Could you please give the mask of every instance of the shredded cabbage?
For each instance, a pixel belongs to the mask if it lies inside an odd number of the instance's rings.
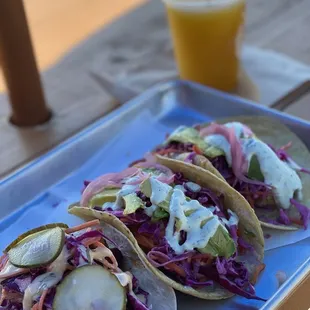
[[[294,205],[298,210],[300,214],[301,219],[303,223],[304,228],[306,229],[308,228],[308,224],[310,217],[310,209],[304,205],[297,201],[293,199],[290,200],[290,201],[292,205]]]
[[[254,184],[250,183],[245,180],[238,179],[235,175],[231,167],[228,166],[225,156],[220,156],[213,158],[209,158],[212,164],[221,174],[230,185],[244,196],[252,207],[253,208],[265,208],[270,209],[270,200],[273,196],[271,187],[261,183]],[[167,144],[158,147],[154,151],[160,154],[178,153],[191,152],[184,161],[188,162],[192,162],[195,155],[194,148],[194,144],[189,143],[176,142],[172,141]],[[280,160],[284,161],[293,169],[297,171],[310,174],[310,170],[302,167],[296,163],[286,151],[291,145],[289,142],[288,144],[276,150],[272,145],[268,145],[277,155]],[[270,219],[267,217],[261,217],[263,220],[276,225],[291,225],[292,221],[285,212],[284,210],[280,209],[280,213],[278,219],[274,220]],[[308,208],[297,201],[293,200],[292,204],[298,209],[303,225],[306,229],[310,217]],[[188,191],[184,194],[193,199],[197,199],[202,205],[206,206],[210,205],[210,198],[206,195],[201,196],[195,193]],[[216,202],[222,212],[224,211],[216,197],[212,197],[211,199]],[[178,173],[175,178],[177,184],[181,184],[184,180],[180,179]],[[197,124],[196,129],[200,128]]]

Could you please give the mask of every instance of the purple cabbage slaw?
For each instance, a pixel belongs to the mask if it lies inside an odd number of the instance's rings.
[[[216,260],[208,254],[203,254],[196,251],[187,252],[178,256],[169,245],[164,236],[164,231],[167,224],[167,219],[162,219],[153,223],[151,217],[148,217],[140,208],[136,213],[124,216],[123,211],[114,211],[111,209],[106,209],[106,211],[118,217],[124,224],[130,228],[134,227],[135,231],[140,235],[145,236],[149,239],[152,239],[152,248],[147,250],[147,257],[152,264],[163,271],[172,278],[185,285],[190,286],[195,288],[212,285],[216,282],[231,292],[250,299],[265,300],[256,296],[246,268],[243,263],[237,263],[234,256],[226,261],[224,257]],[[194,192],[185,184],[190,181],[183,177],[182,173],[176,173],[174,179],[174,185],[182,185],[186,188],[185,195],[192,199],[196,199],[206,207],[217,205],[218,209],[215,214],[228,220],[229,216],[221,201],[222,197],[218,197],[215,193],[206,188],[201,188],[198,192]],[[253,247],[237,235],[237,226],[227,227],[236,243],[240,254],[246,251],[252,251]],[[148,198],[140,192],[137,192],[138,196],[146,203],[146,207],[150,206]],[[217,270],[220,261],[222,264],[222,269],[228,268],[226,273],[219,274]],[[171,264],[174,264],[178,270],[183,270],[183,276],[171,270]],[[101,212],[102,208],[97,207]],[[201,267],[208,266],[208,269]],[[186,238],[186,233],[183,237]]]
[[[264,201],[267,201],[267,198],[273,196],[272,189],[268,186],[247,183],[246,181],[240,180],[235,176],[232,170],[228,165],[225,156],[221,156],[214,158],[208,158],[212,164],[221,174],[230,185],[244,196],[252,207],[253,208],[270,208],[270,205],[264,205]],[[185,161],[192,163],[195,157],[194,144],[172,141],[167,144],[156,148],[154,152],[160,153],[168,150],[173,153],[191,152]],[[285,150],[291,146],[291,142],[285,146],[278,149],[278,150],[269,144],[269,147],[275,152],[279,159],[286,162],[294,168],[294,169],[304,173],[310,174],[310,170],[301,167],[290,157]],[[296,207],[300,215],[301,224],[306,230],[310,219],[310,209],[294,199],[291,200],[291,204]],[[278,218],[274,220],[270,219],[266,216],[260,217],[260,220],[266,221],[275,225],[292,225],[292,223],[296,223],[296,220],[290,219],[286,211],[280,210]]]
[[[0,304],[0,309],[13,310],[23,310],[22,301],[23,295],[26,289],[36,277],[47,272],[47,267],[31,268],[27,273],[6,279],[1,282],[2,289],[8,296],[8,298],[3,298]],[[120,266],[123,258],[121,252],[113,241],[98,230],[91,230],[76,236],[72,234],[66,235],[65,244],[67,248],[72,254],[67,263],[72,266],[73,269],[79,267],[81,258],[86,264],[90,262],[81,249],[84,247],[83,242],[90,238],[102,238],[107,240],[116,246],[115,248],[110,248],[117,261]],[[138,281],[133,275],[133,292],[127,291],[127,303],[126,310],[150,310],[147,306],[148,298],[149,294],[139,287]],[[49,291],[44,301],[44,310],[52,310],[54,298],[56,293],[56,287],[52,287]],[[63,276],[62,281],[68,274],[72,271],[66,271]],[[140,300],[137,296],[143,296],[145,303]],[[35,301],[38,302],[39,298]]]

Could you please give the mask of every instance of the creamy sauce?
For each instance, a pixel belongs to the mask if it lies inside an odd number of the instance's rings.
[[[152,217],[153,213],[159,208],[158,206],[153,204],[152,206],[151,204],[151,206],[144,209],[144,211],[146,214],[147,215],[150,217]]]
[[[288,209],[291,205],[289,200],[295,196],[299,199],[302,199],[302,183],[297,173],[284,162],[280,160],[270,147],[263,142],[257,139],[252,138],[250,139],[245,139],[242,144],[243,150],[244,153],[248,162],[249,163],[253,155],[256,155],[260,165],[260,169],[264,177],[266,184],[272,185],[276,203],[280,208]]]
[[[102,208],[105,209],[110,208],[115,211],[120,210],[122,210],[124,207],[124,203],[123,196],[125,196],[135,192],[137,190],[138,186],[139,185],[133,185],[125,184],[120,190],[117,194],[115,202],[107,202],[103,204]],[[127,182],[134,181],[134,178],[131,178],[127,180]]]
[[[170,215],[168,224],[166,228],[165,237],[169,244],[176,253],[179,254],[198,248],[204,248],[208,244],[209,240],[215,233],[221,224],[217,216],[213,215],[212,211],[204,207],[196,200],[187,201],[183,192],[177,189],[174,189],[172,195],[169,210]],[[180,237],[180,231],[183,230],[187,232],[187,238],[184,244],[179,245]],[[175,226],[176,222],[180,223],[179,231],[175,231]],[[188,211],[194,211],[188,216],[184,215]]]
[[[18,274],[24,272],[22,271],[26,269],[16,267],[13,265],[8,261],[7,262],[2,270],[1,269],[0,276],[0,283],[4,280]]]
[[[114,210],[117,210],[119,208],[118,204],[117,204],[114,202],[105,202],[102,207],[104,209],[106,209],[110,208]]]
[[[146,304],[146,301],[144,295],[137,295],[133,292],[132,275],[130,272],[122,272],[120,269],[119,272],[113,273],[117,278],[120,284],[124,287],[128,286],[128,294],[132,295],[135,298],[139,300],[143,303]],[[149,309],[153,308],[151,307],[151,305]]]
[[[169,197],[169,193],[172,191],[172,187],[167,184],[163,183],[159,181],[154,177],[149,178],[151,186],[152,193],[150,199],[152,203],[153,204],[157,205],[164,201]]]
[[[191,182],[187,182],[186,184],[189,189],[193,192],[199,192],[201,190],[201,186],[195,183]]]
[[[81,255],[79,257],[79,263],[78,265],[79,267],[84,265],[89,264],[88,257],[89,259],[89,249],[84,246],[85,245],[82,245],[78,246],[78,248],[79,252],[80,250]]]
[[[117,272],[113,273],[116,277],[121,285],[124,287],[129,286],[129,288],[132,287],[132,277],[130,273],[128,272],[121,272],[121,269],[120,272]]]
[[[226,127],[234,127],[236,135],[240,140],[243,152],[248,164],[247,171],[249,170],[249,164],[253,155],[257,155],[256,156],[260,165],[260,169],[264,177],[264,181],[267,185],[271,185],[273,193],[277,206],[282,208],[287,209],[291,206],[290,199],[293,198],[302,199],[302,183],[297,173],[286,163],[280,160],[278,157],[267,144],[256,138],[252,137],[243,128],[243,124],[235,122],[225,124]],[[205,137],[205,141],[209,144],[223,150],[228,164],[232,166],[231,148],[229,143],[226,138],[221,135],[216,134]],[[241,138],[240,139],[242,132],[245,138]]]
[[[182,191],[183,192],[185,192],[186,191],[184,187],[185,186],[180,185],[176,185],[174,188],[174,189],[178,189]]]
[[[238,216],[233,212],[234,211],[228,210],[229,218],[229,220],[225,219],[226,218],[221,218],[221,219],[225,225],[230,226],[238,225],[239,220]]]
[[[225,137],[221,135],[217,134],[213,135],[210,135],[205,137],[204,140],[208,145],[213,146],[217,148],[222,150],[225,154],[226,160],[230,167],[232,164],[231,147],[229,143]]]
[[[119,196],[125,196],[132,193],[136,191],[137,187],[137,185],[131,185],[125,184],[122,188],[118,193]]]
[[[68,256],[68,252],[65,245],[61,253],[54,262],[50,265],[49,269],[50,271],[35,278],[31,284],[27,288],[24,293],[23,302],[23,310],[31,310],[32,305],[33,301],[41,295],[43,291],[56,285],[62,278],[64,271],[65,273]]]
[[[235,134],[238,138],[241,138],[243,136],[245,138],[249,138],[250,136],[249,134],[242,123],[238,122],[230,122],[225,124],[225,127],[230,128],[234,128]]]
[[[208,208],[212,213],[216,211],[220,211],[220,209],[216,206],[209,206]]]

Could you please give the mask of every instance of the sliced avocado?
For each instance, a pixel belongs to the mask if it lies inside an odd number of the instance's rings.
[[[51,223],[53,224],[42,225],[44,226],[37,227],[22,234],[10,244],[5,248],[4,253],[6,253],[17,244],[22,240],[27,237],[33,234],[50,228],[59,227],[65,229],[69,228],[67,227],[69,226],[63,223]]]
[[[169,217],[169,213],[163,209],[161,208],[157,208],[154,212],[152,216],[152,221],[155,222],[161,220],[161,219]]]
[[[106,269],[98,265],[88,265],[76,269],[64,278],[57,288],[53,303],[53,310],[87,310],[102,309],[125,310],[127,301],[126,294],[126,289],[120,283],[116,276]]]
[[[260,166],[260,164],[256,155],[253,155],[251,158],[249,165],[248,174],[248,176],[249,178],[264,182],[264,176],[261,171]]]
[[[125,202],[125,208],[123,212],[125,216],[126,215],[131,214],[136,212],[139,208],[143,208],[145,207],[144,202],[134,193],[133,193],[123,196],[123,198]]]
[[[207,222],[214,218],[212,215],[210,218],[206,219],[201,222],[201,227],[200,225],[201,229],[204,225],[206,225]]]
[[[155,179],[148,178],[140,184],[140,189],[145,196],[149,198],[151,198],[151,202],[157,206],[161,207],[163,209],[168,212],[169,212],[169,207],[173,191],[172,187]],[[159,192],[165,192],[167,193],[165,198],[161,201],[157,201],[157,197],[156,193],[158,193]],[[155,195],[153,195],[153,191],[152,182],[154,187],[156,186]]]
[[[63,229],[59,227],[55,227],[37,232],[30,235],[24,238],[10,249],[8,252],[9,260],[14,266],[24,268],[33,268],[50,264],[52,262],[58,257],[62,250],[64,245],[65,239],[65,233]]]
[[[167,212],[169,212],[169,208],[172,194],[173,191],[171,189],[171,191],[165,199],[166,200],[164,200],[161,202],[157,204],[157,205],[163,209]]]
[[[191,143],[195,145],[202,151],[204,155],[210,158],[214,158],[225,154],[222,150],[211,145],[208,145],[205,141],[200,135],[199,130],[198,132],[195,128],[189,127],[180,127],[174,132],[170,135],[167,141],[168,142],[174,141],[184,143]]]
[[[210,254],[215,257],[219,256],[223,256],[227,258],[231,257],[235,252],[236,251],[236,247],[234,242],[225,228],[221,225],[219,225],[217,230],[213,236],[210,239],[206,247],[201,249],[197,249],[202,253],[206,253]]]
[[[196,210],[188,210],[184,212],[185,216],[187,217],[194,213]],[[188,201],[191,199],[187,199]]]
[[[195,144],[199,143],[199,141],[203,140],[200,136],[198,131],[195,128],[183,126],[179,126],[175,131],[170,134],[165,143],[167,144],[170,142],[190,143]]]
[[[119,191],[119,188],[108,188],[95,195],[90,201],[89,205],[91,208],[95,206],[102,206],[104,203],[109,202],[115,202],[116,200],[117,195]]]
[[[196,144],[202,141],[203,143],[203,139],[200,137],[199,132],[195,128],[182,126],[178,128],[173,132],[171,134],[168,138],[166,142],[168,143],[172,141],[174,141],[184,143],[189,143]]]
[[[145,179],[140,185],[140,189],[143,194],[147,197],[150,198],[152,194],[152,190],[151,183],[149,178]]]
[[[149,174],[157,176],[161,174],[163,172],[154,167],[150,167],[148,168],[142,168],[142,171]]]
[[[213,146],[206,144],[207,146],[204,148],[200,148],[205,156],[209,158],[213,158],[221,156],[225,154],[223,150],[214,146]]]
[[[181,229],[182,223],[177,217],[175,220],[175,229],[178,233]]]

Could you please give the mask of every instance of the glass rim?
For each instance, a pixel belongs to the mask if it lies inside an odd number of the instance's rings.
[[[189,0],[162,0],[163,3],[169,5],[180,8],[192,8],[203,7],[207,8],[216,7],[220,7],[224,5],[227,5],[232,4],[237,2],[246,1],[244,0],[197,0],[193,1]]]

